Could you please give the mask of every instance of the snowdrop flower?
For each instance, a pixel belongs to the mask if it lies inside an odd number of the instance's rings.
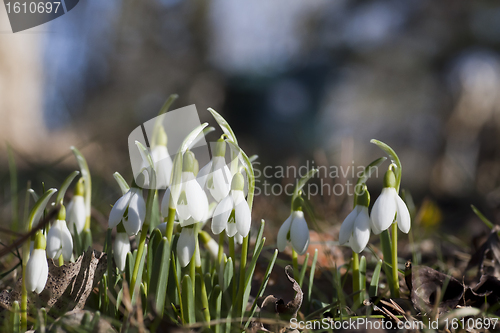
[[[303,255],[307,250],[309,243],[309,230],[302,209],[303,198],[299,197],[294,200],[293,207],[293,211],[289,217],[285,221],[282,225],[278,233],[277,240],[277,246],[279,251],[284,251],[289,241],[292,247],[299,255]]]
[[[85,206],[84,199],[84,189],[83,178],[80,178],[76,185],[74,196],[68,205],[67,212],[67,220],[68,228],[73,235],[75,227],[78,233],[82,232],[85,224],[86,218]]]
[[[182,228],[177,244],[177,254],[181,267],[186,267],[189,263],[195,251],[196,245],[195,230],[195,226],[192,225]]]
[[[219,202],[228,195],[230,189],[231,173],[228,167],[227,167],[225,159],[226,145],[225,141],[223,139],[219,139],[216,144],[215,151],[211,166],[211,171],[207,179],[207,183],[206,185],[214,199]]]
[[[113,245],[113,252],[115,263],[119,270],[123,272],[125,268],[127,256],[131,249],[129,237],[122,223],[117,226],[117,232],[114,244]]]
[[[156,189],[162,189],[166,188],[170,185],[171,175],[173,167],[173,163],[167,148],[167,135],[164,130],[162,126],[159,129],[158,134],[157,141],[156,145],[152,148],[151,155],[154,164],[156,175]]]
[[[71,259],[73,248],[73,243],[72,236],[66,224],[66,209],[62,204],[58,214],[57,220],[54,222],[47,235],[47,245],[46,250],[48,258],[57,259],[62,255],[65,262]]]
[[[191,217],[196,221],[202,221],[207,215],[208,209],[209,207],[207,198],[203,190],[195,177],[195,170],[197,173],[197,162],[192,151],[187,151],[183,157],[183,166],[181,190],[177,204],[177,213],[180,220],[187,220]]]
[[[396,178],[394,172],[389,168],[384,177],[384,187],[380,195],[375,202],[371,214],[371,226],[374,233],[379,234],[390,227],[394,220],[395,216],[399,229],[404,233],[408,233],[410,229],[410,215],[407,206],[397,193],[396,188]]]
[[[108,222],[108,227],[112,228],[116,226],[122,221],[126,231],[129,236],[136,235],[142,226],[146,212],[146,205],[140,189],[133,184],[129,191],[122,196],[115,204],[111,210]]]
[[[368,208],[370,200],[370,195],[365,185],[363,188],[363,193],[358,196],[355,208],[353,210],[345,219],[340,228],[339,241],[340,245],[346,244],[348,242],[354,252],[358,253],[362,252],[365,248],[369,240],[370,234],[370,219],[368,211]]]
[[[38,231],[35,237],[34,249],[27,263],[26,267],[25,278],[26,278],[25,282],[27,290],[38,293],[42,292],[45,287],[46,282],[48,277],[48,266],[45,249],[46,247],[46,241],[44,236],[42,232]]]
[[[243,192],[244,186],[244,179],[241,173],[238,172],[233,176],[230,193],[219,203],[215,209],[211,227],[213,234],[220,234],[224,229],[229,237],[234,237],[237,233],[242,237],[246,237],[249,233],[251,221],[251,213]]]

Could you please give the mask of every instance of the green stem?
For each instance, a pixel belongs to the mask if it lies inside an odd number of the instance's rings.
[[[298,255],[296,251],[295,251],[292,246],[292,258],[294,274],[294,278],[296,275],[297,277],[299,273],[298,266]]]
[[[352,259],[352,270],[353,288],[353,292],[357,294],[354,295],[354,308],[357,309],[360,305],[360,294],[358,293],[360,290],[360,283],[359,262],[359,254],[354,251],[353,250]]]
[[[232,258],[233,270],[234,273],[233,278],[233,294],[232,299],[233,297],[233,303],[235,303],[236,294],[236,290],[237,286],[235,282],[236,268],[235,248],[234,241],[234,235],[233,237],[229,237],[229,253],[231,260]]]
[[[394,222],[391,227],[392,237],[392,274],[394,286],[394,296],[395,298],[399,298],[399,287],[398,266],[397,245],[397,222]]]
[[[61,254],[58,259],[58,264],[59,266],[63,266],[64,264],[64,259],[62,255],[63,254]]]
[[[206,322],[209,323],[211,319],[210,315],[208,299],[205,282],[204,275],[201,266],[196,266],[196,272],[200,275],[201,279],[201,297],[203,309],[203,312],[205,319]],[[198,240],[195,252],[195,258],[199,257],[199,250],[200,252]]]
[[[166,231],[166,235],[169,242],[170,243],[172,239],[173,232],[174,226],[175,217],[176,209],[174,208],[169,207],[168,210],[167,224]]]
[[[135,287],[138,276],[137,276],[139,271],[140,265],[144,250],[151,217],[152,215],[152,209],[156,190],[151,189],[148,191],[148,195],[146,205],[146,214],[141,233],[137,251],[137,255],[135,260],[133,272],[130,287],[130,296],[132,300],[135,291]]]
[[[221,264],[223,259],[224,249],[225,232],[221,232],[219,235],[219,240],[218,244],[219,246],[218,251],[218,255],[217,260],[218,264]]]
[[[26,277],[25,275],[27,262],[29,258],[30,241],[28,240],[23,244],[22,255],[22,284],[21,307],[21,331],[23,332],[27,331],[27,300]]]
[[[247,260],[248,252],[249,239],[249,235],[245,236],[243,240],[241,252],[240,269],[239,286],[239,292],[238,290],[239,295],[238,304],[237,310],[238,310],[242,309],[243,305],[242,303],[243,299],[245,284],[245,276]],[[240,317],[241,317],[243,321],[243,312]]]

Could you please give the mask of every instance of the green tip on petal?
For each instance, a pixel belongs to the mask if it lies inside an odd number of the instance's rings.
[[[45,237],[41,231],[40,229],[36,234],[35,237],[34,245],[34,249],[38,249],[45,250],[46,248],[46,241]]]
[[[293,211],[302,211],[302,207],[304,203],[304,202],[303,198],[299,195],[299,196],[295,198],[294,202],[292,204]]]
[[[215,156],[219,156],[224,157],[226,152],[226,144],[224,139],[220,138],[217,142],[215,148]]]
[[[168,140],[167,135],[163,127],[164,126],[160,126],[158,130],[157,139],[157,145],[166,146],[167,146]]]
[[[385,188],[390,187],[395,188],[396,186],[396,178],[394,172],[390,169],[385,173],[384,178],[384,182],[383,184]]]
[[[370,203],[370,195],[365,184],[362,184],[363,185],[355,190],[359,191],[360,192],[356,194],[358,195],[357,198],[356,205],[358,205],[368,207]]]
[[[183,158],[183,171],[188,172],[193,172],[194,174],[195,164],[195,158],[194,153],[188,150],[184,155]]]
[[[231,186],[232,191],[233,190],[238,190],[243,191],[244,187],[244,178],[240,172],[238,172],[233,176]]]
[[[74,195],[83,196],[84,196],[84,180],[82,176],[78,181],[75,187],[75,190]]]
[[[61,204],[60,206],[61,206],[59,211],[58,214],[57,219],[60,220],[66,220],[66,210],[65,206]]]
[[[122,222],[120,222],[117,226],[117,233],[126,233],[126,230]]]

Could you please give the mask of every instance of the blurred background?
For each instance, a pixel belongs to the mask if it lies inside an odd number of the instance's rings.
[[[317,165],[332,166],[365,166],[383,153],[368,140],[376,138],[389,144],[398,152],[403,164],[403,188],[412,195],[417,208],[417,222],[457,233],[480,233],[482,227],[468,206],[474,203],[495,221],[500,201],[500,6],[496,1],[417,0],[335,1],[266,0],[240,1],[148,0],[144,1],[84,0],[67,14],[49,23],[12,35],[4,7],[0,5],[0,204],[3,223],[8,223],[11,212],[7,144],[11,147],[16,161],[20,193],[23,197],[28,179],[37,191],[41,191],[41,181],[56,187],[77,165],[68,147],[75,145],[85,154],[94,177],[94,203],[101,215],[97,218],[105,226],[110,208],[121,192],[111,176],[117,170],[129,180],[132,174],[128,156],[127,137],[134,128],[155,116],[168,96],[174,92],[180,96],[173,108],[196,104],[201,120],[217,125],[205,109],[212,107],[229,120],[247,154],[259,154],[261,166]],[[352,207],[352,198],[325,195],[311,198],[318,220],[336,229]],[[289,213],[289,197],[282,195],[256,198],[254,219],[266,218],[276,231]],[[369,184],[373,199],[379,194],[385,163],[378,179]],[[332,184],[353,180],[350,176],[323,180]],[[270,182],[289,183],[295,179],[277,179]],[[219,136],[218,131],[208,138],[213,141]]]

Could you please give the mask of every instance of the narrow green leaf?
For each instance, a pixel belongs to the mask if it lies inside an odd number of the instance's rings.
[[[18,301],[14,301],[12,305],[11,316],[12,333],[20,333],[20,308],[19,303]]]
[[[301,269],[299,273],[298,280],[299,285],[302,289],[302,286],[306,271],[308,266],[309,254],[310,253],[307,253],[304,259]]]
[[[390,236],[388,230],[384,230],[380,235],[380,239],[382,248],[382,252],[384,256],[384,263],[383,267],[385,275],[391,291],[391,295],[395,295],[395,287],[393,282],[392,273],[392,258],[391,249],[392,249]]]
[[[133,255],[130,251],[128,254],[127,252],[127,256],[125,268],[125,278],[127,282],[128,285],[130,285],[133,272],[134,264],[135,260]],[[136,253],[137,251],[138,250],[133,251]]]
[[[233,267],[232,258],[228,258],[227,262],[225,263],[224,274],[223,279],[224,285],[222,289],[223,293],[231,289],[228,289],[232,281],[233,277]]]
[[[264,293],[268,282],[270,277],[271,272],[273,268],[278,254],[278,250],[276,249],[269,263],[265,272],[263,281],[262,282],[258,292],[252,305],[248,319],[244,327],[246,329],[247,329],[255,313],[257,305],[257,301]]]
[[[213,287],[212,297],[214,305],[214,310],[213,312],[214,316],[214,320],[219,321],[221,318],[222,295],[221,289],[219,285],[215,285],[214,289]],[[214,326],[214,333],[220,333],[221,331],[221,327],[222,325],[217,324],[215,325]]]
[[[171,94],[161,108],[158,114],[158,116],[162,116],[160,115],[167,113],[171,106],[179,96],[176,94]]]
[[[92,234],[90,229],[84,229],[81,234],[82,244],[82,248],[83,252],[90,248],[92,248],[93,243],[92,240]]]
[[[380,272],[382,267],[383,260],[379,260],[374,270],[369,289],[369,296],[372,297],[376,297],[378,293],[378,288],[380,276]]]
[[[315,249],[315,251],[312,262],[309,277],[308,289],[307,296],[307,304],[310,304],[312,292],[312,289],[314,281],[314,276],[316,264],[318,256],[318,249]]]
[[[139,289],[140,291],[140,284],[142,281],[141,277],[142,277],[146,260],[145,260],[147,252],[148,246],[146,243],[144,246],[144,250],[142,253],[142,257],[140,258],[140,262],[137,275],[138,278],[136,279],[134,288],[135,290]],[[134,292],[132,296],[132,304],[135,304],[135,300],[136,296],[139,293],[135,292]],[[132,267],[135,265],[135,260],[134,263]]]
[[[366,283],[366,260],[365,256],[361,256],[359,265],[359,269],[360,279],[359,278],[360,284],[360,290],[362,291],[360,295],[361,301],[363,301],[365,297]]]
[[[219,125],[224,133],[226,134],[229,139],[237,145],[239,143],[238,142],[234,133],[232,129],[226,120],[218,113],[213,109],[212,108],[208,108],[208,110],[212,115]]]
[[[76,224],[73,224],[73,250],[77,257],[83,252],[82,249],[81,235],[79,234],[78,233],[77,227]],[[108,262],[111,262],[111,260],[108,260]],[[109,255],[108,258],[110,258]]]
[[[243,293],[243,297],[241,313],[243,314],[248,302],[251,286],[251,284],[257,261],[263,248],[265,244],[266,238],[264,237],[261,241],[256,252],[252,257],[250,264],[251,265],[247,265],[245,276],[244,290],[239,291],[239,295],[241,298],[241,293]]]
[[[264,229],[265,224],[265,220],[263,219],[262,219],[256,239],[254,247],[253,256],[256,256],[257,250],[262,240]]]
[[[130,188],[128,184],[118,171],[113,174],[113,176],[118,184],[122,193],[122,195],[127,193],[128,192]]]
[[[160,242],[155,252],[149,289],[149,297],[155,300],[153,304],[157,313],[158,313],[160,317],[163,315],[165,301],[166,291],[168,283],[170,251],[169,243],[166,237],[163,237]],[[152,252],[152,248],[149,250]]]
[[[55,202],[58,203],[62,202],[62,201],[64,198],[64,196],[69,186],[74,179],[80,172],[78,171],[73,171],[64,181],[62,184],[60,189],[57,195]]]
[[[184,311],[183,311],[185,318],[186,323],[190,324],[195,323],[196,319],[195,318],[195,303],[193,291],[193,287],[191,279],[189,275],[184,275],[182,282],[182,292],[181,292],[183,303]]]
[[[38,195],[34,190],[30,188],[29,190],[28,188],[28,193],[30,193],[35,203],[39,200],[39,196]]]
[[[480,219],[485,225],[491,229],[494,227],[494,224],[488,219],[473,205],[471,205],[471,207],[473,211]]]

